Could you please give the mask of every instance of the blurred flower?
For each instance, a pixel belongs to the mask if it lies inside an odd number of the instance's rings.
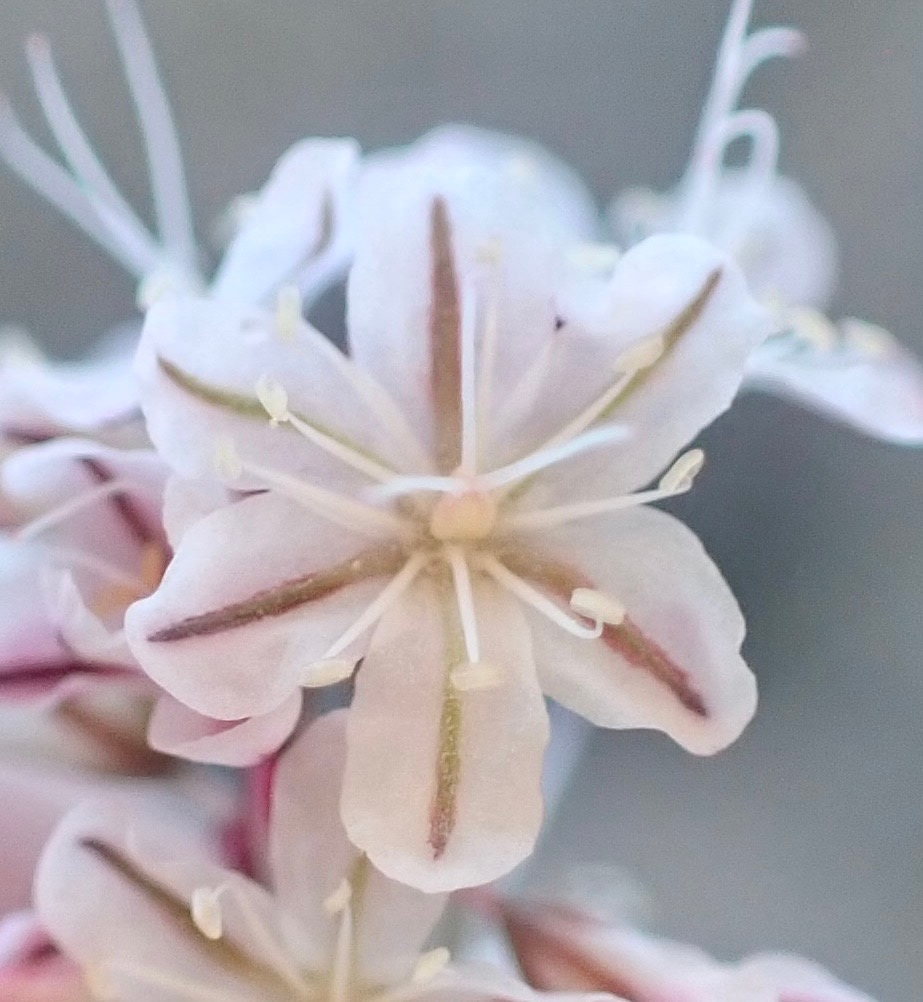
[[[906,444],[923,444],[923,367],[884,330],[851,318],[834,325],[823,315],[836,281],[836,241],[831,229],[795,182],[777,174],[779,138],[775,121],[762,109],[737,110],[740,96],[752,72],[769,58],[799,54],[805,42],[794,29],[775,27],[746,34],[753,0],[735,0],[719,54],[712,88],[705,107],[687,172],[675,190],[663,196],[646,189],[630,189],[615,200],[610,213],[617,236],[631,243],[655,232],[690,232],[705,237],[732,256],[741,265],[755,295],[774,311],[777,333],[756,350],[748,366],[746,386],[780,393],[875,437]],[[728,147],[741,138],[752,144],[746,168],[730,168],[725,163]]]
[[[160,846],[159,855],[146,850],[156,829],[148,822],[133,824],[117,813],[87,807],[75,813],[52,838],[41,865],[35,889],[40,914],[57,942],[83,966],[94,997],[173,1002],[177,999],[263,1000],[324,999],[340,1002],[357,997],[368,1000],[403,999],[530,1000],[534,995],[525,985],[495,971],[453,967],[444,948],[420,952],[444,906],[443,896],[424,894],[384,878],[348,840],[338,816],[339,787],[346,755],[344,714],[340,711],[319,720],[281,756],[275,778],[271,825],[271,889],[215,865],[175,839]]]
[[[868,996],[839,982],[820,967],[801,958],[782,954],[756,955],[735,964],[722,964],[698,949],[652,937],[624,925],[607,924],[579,912],[551,905],[504,905],[501,912],[518,962],[528,982],[542,990],[569,991],[604,991],[618,994],[629,1002],[873,1002]]]
[[[713,753],[734,739],[754,711],[754,680],[738,654],[744,627],[733,597],[694,537],[675,520],[643,505],[687,491],[702,460],[697,452],[678,459],[653,490],[637,492],[734,398],[749,353],[768,331],[765,315],[747,295],[736,267],[700,240],[684,236],[653,238],[617,262],[580,243],[582,230],[544,207],[551,180],[539,170],[498,169],[495,153],[464,147],[384,162],[364,173],[358,249],[348,288],[352,360],[302,320],[296,304],[283,292],[273,313],[206,299],[163,299],[150,310],[138,358],[150,437],[178,473],[193,478],[218,474],[247,497],[201,520],[187,531],[160,588],[127,613],[129,643],[146,672],[175,697],[205,715],[231,721],[280,711],[300,688],[344,680],[364,654],[352,709],[343,809],[348,833],[384,873],[431,890],[484,882],[505,872],[529,853],[541,821],[539,778],[547,725],[541,690],[605,727],[658,727],[696,753]]]

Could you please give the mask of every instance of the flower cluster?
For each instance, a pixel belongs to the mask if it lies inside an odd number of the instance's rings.
[[[351,139],[304,139],[282,157],[261,190],[237,203],[234,232],[213,276],[203,274],[171,112],[135,0],[106,0],[147,152],[158,229],[152,234],[119,192],[75,118],[45,39],[26,46],[37,95],[64,164],[34,143],[5,103],[0,110],[0,159],[108,252],[137,280],[140,316],[87,362],[64,366],[10,336],[0,356],[0,694],[43,762],[35,777],[12,769],[7,782],[18,813],[3,846],[0,976],[5,998],[158,1002],[523,1000],[551,991],[645,1002],[861,1002],[864,998],[803,961],[761,957],[733,967],[557,905],[527,906],[475,888],[503,877],[531,855],[543,822],[542,770],[551,731],[547,699],[600,727],[660,730],[694,755],[714,754],[737,739],[756,709],[755,678],[741,656],[744,619],[725,581],[691,531],[655,505],[690,491],[705,457],[691,442],[751,384],[776,389],[891,441],[923,442],[923,375],[886,333],[856,320],[833,325],[821,312],[833,284],[835,249],[830,230],[797,185],[776,173],[778,130],[767,112],[736,108],[746,79],[766,58],[795,54],[802,38],[790,28],[748,32],[751,2],[735,0],[688,171],[669,195],[634,190],[617,197],[605,222],[577,175],[532,143],[463,127],[440,128],[406,148],[364,154]],[[458,912],[474,899],[513,948],[523,977],[467,963]],[[306,318],[320,293],[345,280],[348,350],[341,350]],[[752,141],[747,165],[726,167],[726,148],[741,136]],[[566,783],[567,766],[549,760],[546,771]],[[25,888],[37,866],[35,910]]]

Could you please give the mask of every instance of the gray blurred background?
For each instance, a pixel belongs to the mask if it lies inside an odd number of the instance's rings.
[[[918,1002],[923,996],[923,674],[919,660],[923,642],[923,455],[870,442],[781,403],[749,397],[705,437],[710,465],[679,511],[699,532],[736,590],[749,619],[748,655],[761,680],[762,711],[739,744],[715,760],[695,761],[653,735],[597,733],[586,765],[545,845],[545,862],[606,861],[630,867],[653,893],[660,929],[731,957],[760,948],[786,948],[815,958],[885,1001]],[[144,9],[179,118],[199,226],[204,234],[232,195],[258,185],[281,150],[304,134],[355,135],[368,148],[405,141],[444,119],[465,120],[538,138],[581,170],[602,200],[628,184],[668,185],[683,167],[728,0],[145,0]],[[784,168],[801,180],[840,233],[843,255],[839,309],[882,323],[923,353],[923,171],[923,4],[918,0],[757,0],[756,23],[796,22],[808,32],[812,51],[798,63],[766,67],[748,93],[781,118]],[[56,353],[70,354],[132,310],[133,284],[19,184],[0,174],[0,322],[28,326]],[[19,43],[33,30],[50,33],[69,94],[125,192],[142,208],[148,205],[140,144],[99,0],[3,0],[0,10],[0,80],[28,124],[43,138]]]

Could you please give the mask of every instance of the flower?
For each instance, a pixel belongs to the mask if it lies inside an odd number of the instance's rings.
[[[884,329],[853,318],[834,324],[824,316],[836,279],[837,249],[834,233],[797,183],[777,173],[779,138],[776,123],[763,109],[736,109],[750,74],[768,58],[797,55],[805,47],[803,37],[794,29],[775,27],[746,34],[753,0],[734,0],[713,80],[687,171],[675,190],[663,196],[645,189],[631,189],[614,200],[611,213],[616,234],[630,242],[654,232],[691,232],[705,237],[736,259],[743,269],[755,295],[774,310],[777,331],[750,359],[745,386],[782,394],[872,436],[904,444],[923,444],[923,367]],[[744,169],[724,166],[728,146],[744,137],[753,145],[749,163]]]
[[[814,963],[786,954],[760,954],[734,964],[722,964],[696,948],[655,938],[627,926],[602,922],[586,914],[554,906],[506,904],[500,908],[516,958],[528,982],[543,990],[615,992],[629,1002],[873,1002],[867,995],[844,984]]]
[[[345,720],[342,710],[320,719],[285,751],[276,769],[271,824],[271,886],[267,888],[212,863],[174,839],[149,852],[154,835],[150,824],[88,807],[73,814],[52,839],[42,860],[35,888],[40,915],[59,945],[81,964],[96,998],[143,998],[149,1002],[173,1002],[180,999],[228,1002],[258,998],[266,1002],[321,999],[333,1002],[359,998],[372,1002],[388,1000],[500,999],[527,1002],[535,996],[526,986],[497,972],[452,966],[446,949],[422,949],[445,904],[444,896],[423,894],[382,877],[347,839],[338,817],[337,803],[345,756]]]
[[[160,587],[126,614],[128,643],[145,671],[176,698],[204,715],[234,721],[276,711],[300,689],[345,679],[362,656],[351,713],[342,813],[350,836],[384,873],[432,891],[481,882],[504,873],[529,853],[541,820],[539,779],[547,726],[542,691],[602,726],[659,728],[696,753],[713,753],[736,737],[754,710],[754,680],[738,654],[744,627],[733,597],[691,533],[670,517],[642,504],[687,491],[702,459],[697,451],[681,457],[651,490],[638,493],[735,395],[747,356],[768,330],[766,317],[748,296],[736,267],[704,242],[685,236],[652,238],[614,264],[531,196],[536,187],[547,198],[549,177],[498,168],[472,148],[453,157],[407,156],[366,170],[358,214],[358,245],[347,288],[352,358],[346,358],[281,299],[273,312],[200,298],[161,299],[148,314],[137,363],[150,436],[164,457],[185,477],[219,476],[246,496],[190,527]]]

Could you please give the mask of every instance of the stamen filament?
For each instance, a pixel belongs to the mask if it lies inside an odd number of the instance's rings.
[[[111,480],[97,487],[86,490],[70,501],[65,502],[22,526],[16,533],[16,538],[23,541],[31,540],[42,533],[60,524],[84,509],[115,494],[127,493],[133,489],[133,484],[124,480]]]
[[[492,490],[510,485],[546,468],[596,448],[625,440],[629,435],[628,430],[621,425],[607,425],[590,431],[562,443],[543,447],[527,456],[477,479],[482,490]]]
[[[168,100],[159,75],[151,43],[134,0],[106,0],[110,20],[129,86],[138,114],[138,120],[146,152],[156,216],[161,238],[167,250],[176,255],[180,263],[193,275],[198,275],[198,253],[193,227],[187,185],[178,136]]]
[[[464,491],[466,483],[454,477],[433,475],[431,476],[394,476],[388,483],[368,489],[365,493],[369,500],[391,500],[404,495],[421,491],[443,493],[452,493]]]
[[[340,921],[335,944],[327,1002],[347,1002],[349,995],[350,974],[352,966],[354,939],[353,917],[351,904],[347,902],[340,913]]]
[[[458,546],[445,546],[445,554],[451,568],[463,637],[469,664],[477,665],[481,660],[476,608],[469,568],[463,551]]]
[[[225,988],[217,989],[207,984],[188,980],[168,972],[148,966],[107,961],[94,969],[94,987],[103,983],[108,984],[112,974],[120,974],[140,984],[167,990],[177,999],[184,999],[188,1002],[250,1002],[252,995],[230,994]],[[104,974],[107,982],[101,981]],[[116,999],[115,994],[107,998]]]
[[[411,585],[420,572],[429,561],[429,557],[421,553],[414,553],[403,567],[390,581],[353,624],[333,643],[320,660],[328,661],[336,658],[369,629],[395,604]]]
[[[72,171],[88,193],[93,193],[100,202],[108,204],[112,213],[119,218],[125,237],[150,256],[155,257],[157,253],[156,242],[120,193],[93,150],[75,115],[66,95],[56,69],[48,40],[41,36],[34,36],[27,41],[26,52],[36,92],[47,122]]]
[[[240,470],[249,473],[280,493],[334,523],[358,533],[378,538],[384,533],[402,535],[405,531],[405,523],[395,515],[380,510],[333,491],[312,484],[299,478],[252,463],[240,460]]]
[[[386,483],[396,476],[395,471],[316,427],[305,419],[291,412],[288,406],[288,396],[283,386],[274,378],[264,374],[256,383],[257,396],[273,424],[288,423],[305,438],[345,464],[375,480]]]
[[[9,168],[25,183],[98,244],[129,273],[140,279],[156,269],[158,258],[155,248],[139,248],[125,240],[125,234],[112,225],[111,212],[108,217],[100,213],[100,203],[94,201],[80,186],[69,173],[34,142],[18,121],[6,97],[0,95],[0,156]]]
[[[556,604],[506,567],[493,555],[484,555],[479,558],[479,566],[499,584],[510,592],[521,601],[573,636],[581,639],[596,640],[602,635],[603,625],[600,621],[591,629],[577,622]]]

